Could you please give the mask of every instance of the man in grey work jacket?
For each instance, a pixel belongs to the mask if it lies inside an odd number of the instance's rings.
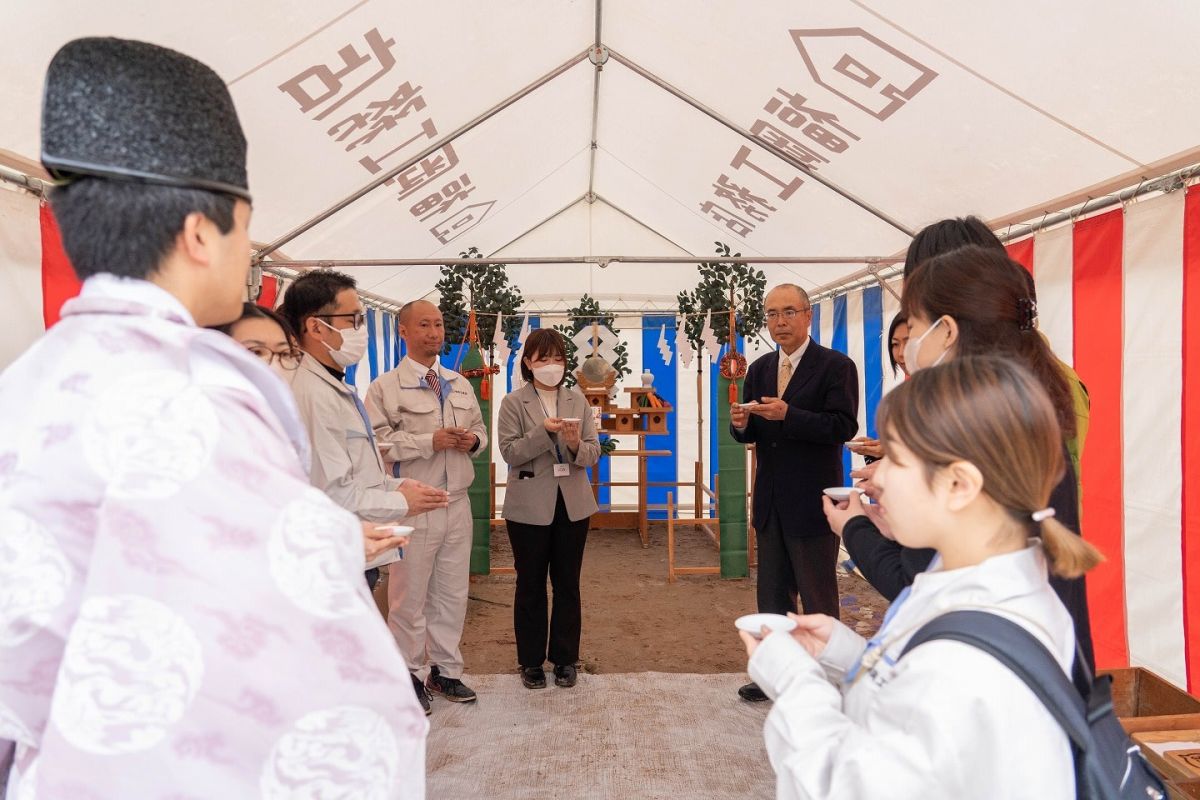
[[[279,310],[297,330],[305,355],[291,386],[312,444],[311,483],[343,507],[369,522],[390,523],[403,518],[408,525],[416,521],[417,515],[447,506],[447,492],[413,479],[400,480],[387,476],[365,408],[354,388],[345,382],[345,369],[359,362],[365,350],[367,333],[354,279],[341,273],[323,270],[306,273],[289,286]],[[428,697],[418,680],[413,687],[425,711],[429,713]]]
[[[399,315],[399,328],[408,352],[399,366],[376,379],[367,390],[367,405],[376,436],[394,477],[407,476],[449,492],[449,505],[414,521],[416,528],[403,560],[388,566],[389,625],[415,679],[428,668],[425,687],[453,702],[474,702],[477,694],[462,682],[463,662],[460,646],[468,599],[469,563],[473,529],[471,508],[467,493],[475,476],[472,456],[487,446],[486,429],[474,391],[467,379],[437,362],[445,340],[442,312],[430,302],[420,300],[405,304]]]

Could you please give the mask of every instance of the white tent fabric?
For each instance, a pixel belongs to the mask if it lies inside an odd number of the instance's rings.
[[[32,195],[0,185],[0,295],[6,298],[6,327],[8,335],[0,339],[0,367],[9,364],[41,334],[43,313],[41,282],[41,242],[39,220],[39,200]]]
[[[660,235],[600,239],[618,255],[708,254],[717,238],[748,255],[888,255],[905,245],[906,234],[818,183],[818,176],[835,183],[910,231],[935,218],[972,212],[988,219],[1021,219],[1054,207],[1044,204],[1120,176],[1145,176],[1193,148],[1200,110],[1190,99],[1200,68],[1189,52],[1200,9],[1191,4],[1156,4],[1136,12],[1118,2],[994,2],[960,5],[892,0],[697,5],[686,0],[582,2],[539,0],[489,4],[452,0],[422,7],[392,1],[219,3],[198,8],[54,0],[41,4],[9,4],[0,14],[9,36],[0,63],[8,77],[0,89],[9,120],[0,148],[36,161],[41,74],[57,46],[80,35],[122,35],[173,46],[210,63],[229,82],[249,137],[255,240],[269,242],[411,157],[574,57],[579,62],[428,158],[429,181],[420,164],[287,245],[291,258],[451,257],[470,244],[490,255],[539,225],[539,250],[574,255],[596,251],[582,227],[545,221],[591,193]],[[427,292],[437,279],[436,267],[359,268],[364,288],[403,300]],[[779,144],[818,172],[808,176],[636,73],[622,58],[668,82],[742,129]],[[851,271],[845,264],[769,269],[770,277],[817,287]],[[614,273],[636,274],[648,294],[674,296],[674,271],[613,264]],[[593,107],[595,68],[583,55],[597,38],[615,55],[603,66]]]

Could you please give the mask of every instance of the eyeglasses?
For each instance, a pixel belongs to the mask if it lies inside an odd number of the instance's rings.
[[[361,312],[334,314],[322,314],[317,316],[325,318],[347,317],[352,318],[352,325],[353,329],[357,330],[362,327],[365,319],[364,313],[360,311]]]
[[[810,306],[803,309],[786,309],[780,312],[772,311],[766,313],[767,321],[774,322],[780,319],[790,321],[794,319],[797,315],[810,309]]]
[[[249,347],[248,350],[254,355],[265,362],[269,366],[272,362],[277,361],[283,369],[291,371],[297,369],[301,362],[303,354],[298,350],[291,350],[276,352],[270,350],[264,347]]]

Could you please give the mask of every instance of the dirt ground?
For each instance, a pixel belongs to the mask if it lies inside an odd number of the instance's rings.
[[[716,576],[680,576],[675,584],[667,584],[666,530],[662,524],[652,525],[649,548],[642,549],[636,531],[597,529],[589,533],[582,574],[583,619],[581,657],[584,671],[593,673],[670,672],[693,673],[743,672],[746,664],[745,652],[732,623],[737,616],[756,611],[754,579],[723,580]],[[462,648],[468,674],[509,673],[517,668],[512,619],[515,575],[473,576]],[[866,637],[874,634],[888,604],[865,580],[838,567],[842,620]],[[677,530],[677,566],[718,564],[716,548],[702,531]],[[492,566],[512,566],[508,536],[501,527],[492,533]]]

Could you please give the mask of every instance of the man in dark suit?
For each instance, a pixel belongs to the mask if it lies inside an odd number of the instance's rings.
[[[765,300],[768,331],[779,349],[756,360],[748,369],[743,397],[756,405],[731,408],[731,433],[737,441],[756,444],[756,472],[752,516],[758,543],[757,603],[759,612],[784,614],[797,611],[797,594],[805,614],[822,613],[838,618],[839,600],[835,573],[839,544],[822,511],[822,489],[844,484],[842,446],[857,433],[858,377],[854,363],[845,355],[818,345],[808,336],[813,312],[806,292],[795,284],[779,284],[768,293]],[[752,682],[738,691],[745,700],[766,700],[766,695]]]

